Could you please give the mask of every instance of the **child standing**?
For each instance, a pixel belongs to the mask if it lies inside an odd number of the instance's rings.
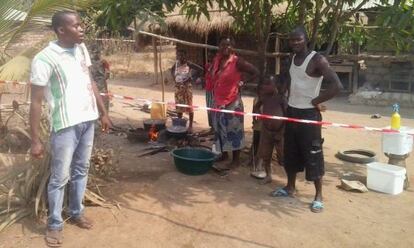
[[[279,165],[283,166],[283,146],[284,122],[280,120],[270,119],[262,119],[262,123],[259,146],[258,157],[263,159],[263,165],[267,176],[262,180],[262,184],[266,184],[272,182],[271,169],[271,164],[273,149],[276,148],[277,154],[277,158]],[[287,104],[283,92],[279,92],[278,89],[282,88],[281,85],[280,78],[273,76],[266,76],[263,82],[259,87],[259,100],[255,107],[257,109],[262,108],[262,114],[274,116],[284,116]]]
[[[194,78],[198,78],[202,73],[203,69],[197,65],[188,61],[187,60],[187,54],[185,50],[179,49],[176,53],[177,60],[173,67],[171,68],[171,72],[175,82],[175,103],[178,104],[193,105],[192,85]],[[192,108],[181,107],[177,107],[176,110],[177,110],[178,118],[182,118],[184,112],[189,112],[189,126],[188,131],[191,132],[194,118],[194,113]]]

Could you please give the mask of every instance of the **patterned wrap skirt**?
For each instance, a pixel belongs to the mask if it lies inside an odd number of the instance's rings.
[[[243,149],[245,145],[244,128],[244,116],[227,113],[215,112],[214,115],[214,127],[216,134],[216,144],[217,150],[223,152],[227,152],[239,150]],[[244,112],[243,102],[240,95],[236,100],[225,107],[226,110],[231,110]]]

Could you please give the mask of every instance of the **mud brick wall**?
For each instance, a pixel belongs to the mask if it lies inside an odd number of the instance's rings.
[[[389,62],[370,60],[366,62],[367,69],[365,71],[366,81],[370,83],[374,86],[379,88],[384,91],[403,92],[414,93],[414,63],[406,62]]]
[[[370,61],[366,61],[366,65],[367,69],[364,72],[366,77],[366,81],[370,83],[372,85],[381,89],[385,89],[388,88],[389,83],[390,79],[390,69],[391,65],[389,63],[385,63],[380,61],[368,60]]]

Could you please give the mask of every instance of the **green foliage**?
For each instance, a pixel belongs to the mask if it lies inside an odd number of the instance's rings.
[[[31,5],[26,4],[22,4],[22,1],[16,0],[2,0],[2,4],[0,6],[0,45],[5,52],[12,42],[16,42],[26,31],[38,29],[50,23],[50,18],[56,11],[64,9],[80,9],[89,6],[95,2],[94,0],[62,0],[58,1],[52,0],[34,0]],[[23,12],[15,12],[16,9]],[[26,15],[22,13],[26,11]],[[20,21],[15,19],[23,19]]]
[[[151,1],[143,0],[101,0],[99,5],[89,10],[89,12],[94,18],[97,28],[114,33],[123,33],[136,17],[141,21],[142,24],[146,22],[158,23],[163,21],[164,13],[172,10],[179,0],[155,0]]]
[[[397,54],[403,52],[414,52],[414,0],[408,0],[406,1],[401,1],[399,5],[390,6],[390,5],[378,8],[380,13],[377,18],[375,25],[380,28],[370,31],[370,42],[374,45],[381,47],[384,49],[393,49]]]
[[[279,33],[289,33],[298,23],[298,6],[293,3],[295,1],[288,1],[288,5],[286,10],[282,15],[278,15],[274,16],[273,21],[275,25],[275,30]]]
[[[31,60],[36,53],[41,50],[44,44],[47,44],[47,39],[32,47],[28,48],[13,59],[6,53],[10,45],[18,41],[20,37],[28,31],[32,31],[39,30],[49,25],[51,17],[56,11],[66,9],[79,10],[90,6],[94,4],[96,0],[35,0],[31,1],[9,0],[2,0],[0,7],[0,66],[0,79],[5,80],[27,80]]]

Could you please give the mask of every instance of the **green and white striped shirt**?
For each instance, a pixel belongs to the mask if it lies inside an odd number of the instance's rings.
[[[45,87],[45,97],[49,105],[52,129],[56,132],[62,129],[87,121],[96,120],[98,117],[98,111],[95,97],[93,91],[88,67],[91,65],[89,54],[84,44],[76,44],[73,49],[67,49],[60,47],[55,40],[54,42],[50,42],[48,46],[36,55],[32,63],[31,74],[31,84]]]

